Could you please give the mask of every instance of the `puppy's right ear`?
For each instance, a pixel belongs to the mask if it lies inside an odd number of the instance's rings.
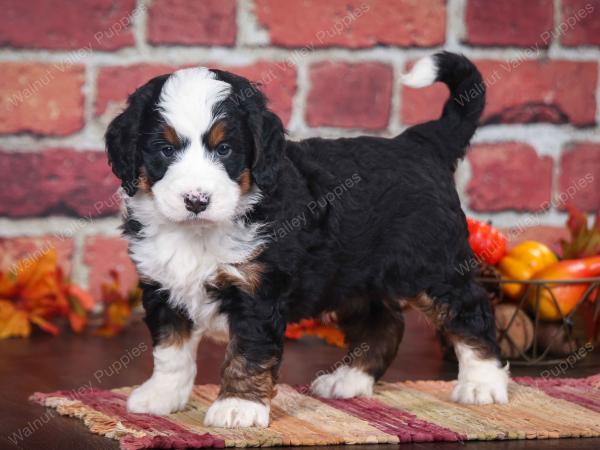
[[[132,196],[136,193],[142,160],[141,148],[138,147],[141,123],[145,115],[155,113],[153,105],[158,99],[161,89],[169,75],[164,75],[152,79],[129,96],[126,109],[114,119],[109,124],[105,137],[109,163],[113,172],[121,181],[121,186],[128,195]]]

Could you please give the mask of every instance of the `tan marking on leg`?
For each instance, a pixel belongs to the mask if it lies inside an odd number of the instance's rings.
[[[480,339],[467,335],[459,335],[448,332],[446,326],[448,322],[452,320],[449,310],[449,306],[444,303],[436,301],[423,293],[412,299],[408,299],[408,303],[416,309],[424,313],[425,315],[437,329],[443,332],[445,337],[454,345],[457,343],[462,343],[469,346],[477,355],[483,359],[496,358],[492,349],[484,342]]]
[[[347,302],[346,306],[337,312],[340,327],[345,334],[345,339],[348,344],[348,352],[347,357],[350,361],[349,365],[361,370],[377,379],[383,375],[393,360],[403,336],[404,328],[403,314],[398,301],[394,300],[384,300],[378,305],[373,304],[364,299],[358,299],[353,302]]]
[[[489,346],[489,345],[479,338],[476,338],[472,336],[463,336],[455,335],[450,333],[446,333],[447,338],[455,348],[457,344],[461,344],[469,348],[473,351],[475,355],[483,360],[493,359],[494,360],[498,358],[494,352]]]
[[[276,393],[275,386],[277,375],[277,365],[275,360],[271,360],[259,366],[251,367],[247,360],[241,355],[234,353],[235,342],[231,342],[229,346],[221,374],[221,379],[219,399],[233,397],[253,401],[268,405]]]

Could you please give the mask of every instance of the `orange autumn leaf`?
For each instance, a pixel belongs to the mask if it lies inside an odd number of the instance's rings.
[[[68,318],[69,316],[69,322],[72,330],[76,333],[82,332],[85,327],[87,323],[87,317],[78,313],[70,312]]]
[[[45,332],[55,335],[59,334],[59,328],[49,320],[55,317],[64,316],[69,318],[73,330],[77,332],[81,331],[87,322],[86,318],[87,312],[94,304],[93,299],[82,289],[66,281],[57,263],[57,255],[55,249],[50,249],[36,258],[25,258],[13,266],[15,270],[8,272],[0,272],[0,294],[3,299],[0,308],[0,339],[11,337],[25,337],[30,335],[32,323]]]
[[[126,325],[131,315],[131,309],[128,304],[120,303],[111,303],[107,308],[104,325],[95,332],[95,334],[105,336],[107,337],[114,336],[120,333]]]
[[[0,272],[0,298],[11,298],[15,296],[18,291],[18,287],[16,281],[16,275],[11,272]]]
[[[329,344],[339,347],[345,347],[345,339],[344,335],[338,327],[334,325],[321,325],[311,329],[307,330],[306,334],[316,336],[324,340]]]
[[[325,323],[312,319],[302,319],[299,323],[293,324],[289,324],[286,329],[285,337],[289,339],[299,339],[304,336],[315,336],[324,340],[329,344],[341,347],[345,347],[345,342],[344,335],[338,327],[330,323]]]
[[[134,307],[139,301],[141,297],[141,292],[138,287],[131,290],[126,294],[123,294],[118,272],[113,270],[109,273],[111,281],[101,284],[102,300],[105,304],[104,324],[93,334],[109,337],[119,334],[126,326],[129,322]]]
[[[22,270],[17,272],[16,281],[19,288],[19,294],[21,298],[32,300],[40,299],[56,293],[58,289],[58,284],[56,275],[57,271],[57,257],[55,249],[51,249],[38,257],[34,263],[23,266]]]
[[[30,322],[34,323],[38,326],[43,330],[53,335],[59,335],[59,329],[53,324],[42,317],[36,315],[30,314],[29,317]]]
[[[303,334],[303,332],[302,327],[301,327],[297,324],[289,324],[286,329],[285,334],[285,338],[296,340],[301,338]]]
[[[89,293],[78,286],[74,284],[69,284],[66,288],[66,294],[75,298],[78,300],[80,305],[88,311],[94,308],[96,301]]]

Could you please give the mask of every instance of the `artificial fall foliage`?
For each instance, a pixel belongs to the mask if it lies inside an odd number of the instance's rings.
[[[117,271],[113,270],[110,273],[110,281],[101,285],[102,300],[105,305],[103,323],[93,334],[110,337],[117,335],[126,327],[130,320],[133,309],[141,302],[141,290],[137,287],[124,294],[121,287],[119,275]]]
[[[569,217],[567,223],[567,227],[570,233],[570,241],[561,240],[561,244],[564,258],[569,259],[574,259],[598,255],[600,255],[600,213],[596,214],[593,225],[588,228],[588,220],[586,215],[575,207],[568,207]]]
[[[304,319],[297,323],[288,325],[284,336],[289,339],[296,340],[304,336],[315,336],[320,338],[329,344],[339,347],[345,347],[345,342],[344,335],[337,326],[330,322],[312,319]]]
[[[95,302],[91,295],[66,279],[57,263],[57,257],[55,249],[50,249],[34,260],[25,260],[15,266],[20,270],[8,272],[0,272],[0,339],[12,337],[26,337],[30,335],[33,325],[48,333],[55,335],[59,334],[59,329],[53,321],[55,318],[67,317],[71,328],[77,334],[85,328],[88,318],[88,312],[94,307]]]

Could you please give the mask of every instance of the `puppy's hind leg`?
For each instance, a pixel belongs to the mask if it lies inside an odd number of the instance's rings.
[[[345,335],[348,346],[348,353],[344,359],[344,364],[339,366],[331,373],[322,374],[315,379],[311,386],[312,393],[325,398],[350,398],[358,396],[372,396],[374,382],[383,375],[395,357],[403,335],[404,327],[403,317],[399,302],[395,301],[366,301],[362,302],[353,301],[337,312],[339,324]]]
[[[499,359],[499,351],[496,341],[495,323],[490,303],[484,290],[472,280],[463,289],[459,289],[460,294],[434,300],[423,294],[411,303],[426,313],[431,319],[448,337],[453,344],[459,364],[458,381],[451,395],[452,401],[468,404],[508,403],[509,365],[503,367]]]

